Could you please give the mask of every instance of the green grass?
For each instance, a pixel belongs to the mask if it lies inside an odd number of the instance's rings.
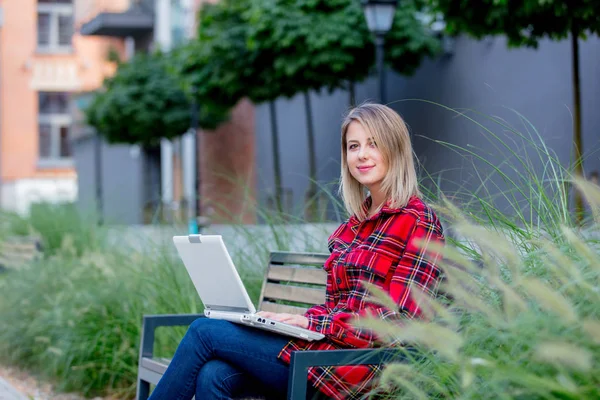
[[[68,237],[79,257],[86,250],[90,250],[102,243],[101,233],[90,218],[82,217],[74,204],[55,204],[37,203],[32,205],[29,217],[25,218],[14,213],[3,212],[0,216],[0,238],[8,236],[38,236],[47,256],[53,255],[63,244],[63,240]]]
[[[441,176],[428,176],[433,184],[427,194],[450,229],[444,260],[448,278],[444,291],[453,295],[453,303],[422,303],[432,319],[431,323],[406,323],[402,329],[372,321],[365,321],[373,328],[419,345],[423,357],[410,363],[391,365],[382,378],[382,388],[392,388],[391,398],[528,399],[591,399],[600,397],[600,311],[598,225],[600,217],[600,190],[584,182],[576,182],[590,201],[589,215],[583,228],[575,224],[569,198],[571,193],[570,169],[561,165],[531,125],[522,117],[525,134],[500,119],[462,112],[461,116],[472,121],[490,141],[490,147],[511,161],[498,166],[487,162],[486,153],[479,149],[457,147],[450,143],[435,143],[488,167],[476,189],[460,188],[451,194],[440,190],[444,183]],[[39,234],[47,251],[44,259],[35,265],[0,275],[0,360],[27,368],[59,384],[62,390],[74,390],[90,396],[110,394],[122,399],[134,397],[142,314],[202,312],[201,305],[186,272],[169,244],[149,242],[142,249],[115,244],[108,231],[79,216],[73,207],[38,205],[27,219],[9,213],[0,217],[0,236]],[[257,210],[263,222],[261,234],[233,219],[231,227],[236,239],[230,250],[253,299],[257,301],[269,250],[326,251],[326,243],[315,243],[313,235],[326,236],[324,224],[311,231],[297,229],[303,218]],[[156,355],[169,357],[185,331],[181,329],[158,329]],[[474,258],[483,262],[484,269],[473,268],[467,260]],[[528,153],[514,150],[513,142],[535,150]],[[333,197],[329,200],[341,216],[344,207]],[[500,196],[510,208],[500,210],[497,203]],[[494,126],[513,137],[496,136]],[[507,185],[506,191],[495,190],[500,181]],[[247,199],[250,208],[257,206]]]
[[[65,245],[49,258],[22,270],[8,273],[0,285],[4,298],[0,304],[0,314],[4,327],[0,335],[0,353],[3,359],[41,372],[56,382],[62,390],[77,390],[89,395],[109,392],[127,397],[134,393],[133,383],[135,379],[141,316],[145,313],[180,312],[199,312],[200,305],[185,275],[173,260],[158,253],[154,255],[131,254],[125,249],[87,252],[79,257],[72,240],[64,239]]]
[[[119,398],[131,398],[135,395],[142,316],[148,314],[202,313],[202,305],[182,263],[177,256],[171,242],[161,243],[152,240],[133,246],[111,236],[118,231],[95,226],[78,215],[73,206],[37,205],[28,219],[11,214],[3,214],[0,219],[5,222],[3,236],[34,234],[42,238],[46,255],[41,261],[0,275],[0,320],[4,326],[0,333],[0,361],[29,369],[56,383],[59,390],[79,392],[89,396],[110,394]],[[264,212],[267,221],[261,234],[241,224],[232,225],[232,232],[237,239],[228,247],[253,302],[257,303],[270,250],[322,250],[310,246],[310,234],[287,226],[282,222],[291,220]],[[186,330],[182,328],[157,329],[156,356],[170,357]],[[180,231],[186,233],[186,228],[181,226]]]
[[[473,171],[480,184],[475,190],[459,189],[452,193],[444,193],[438,188],[444,184],[439,176],[429,176],[429,182],[436,182],[428,195],[435,200],[438,213],[444,217],[446,227],[452,227],[442,264],[448,279],[441,289],[453,299],[431,301],[422,296],[422,306],[431,321],[427,323],[416,321],[407,322],[400,327],[380,321],[362,321],[364,325],[378,331],[389,339],[410,342],[420,350],[420,358],[406,363],[389,365],[382,377],[380,391],[387,391],[386,397],[408,399],[600,399],[600,252],[598,223],[600,219],[600,189],[586,181],[572,177],[571,168],[560,164],[555,154],[546,147],[537,131],[524,117],[519,116],[525,128],[523,133],[499,118],[478,115],[470,110],[449,110],[475,124],[489,141],[489,148],[508,162],[499,165],[489,162],[486,151],[469,147],[464,149],[440,140],[435,143],[463,155],[466,161],[473,160]],[[574,211],[570,206],[573,190],[580,190],[589,202],[583,225],[577,224]],[[509,208],[501,211],[496,203],[501,197]],[[495,190],[498,181],[506,185],[506,190]],[[496,130],[505,132],[504,137],[494,134]],[[480,261],[481,266],[471,263],[472,259]]]
[[[363,321],[365,325],[393,338],[414,343],[420,351],[423,358],[410,364],[390,365],[381,378],[387,388],[395,388],[393,398],[522,399],[596,399],[600,397],[600,257],[598,242],[577,230],[563,226],[561,238],[528,240],[526,244],[516,242],[514,237],[498,233],[467,220],[456,208],[449,206],[445,210],[456,221],[459,231],[471,240],[485,260],[482,268],[473,266],[465,255],[450,246],[445,249],[443,266],[448,278],[442,289],[453,297],[453,302],[423,300],[423,307],[432,322],[409,322],[400,327],[378,321]],[[600,189],[581,181],[588,191],[600,200]],[[533,249],[524,253],[523,248]]]
[[[108,394],[121,398],[132,398],[135,393],[138,354],[142,315],[147,314],[180,313],[202,313],[202,306],[184,267],[176,256],[173,248],[149,242],[143,249],[111,245],[104,239],[107,232],[90,226],[86,237],[95,239],[77,242],[71,232],[80,232],[83,227],[71,226],[65,230],[53,229],[53,225],[43,224],[45,230],[42,235],[48,243],[61,243],[61,247],[51,246],[52,252],[44,259],[27,267],[0,275],[0,318],[3,327],[0,331],[0,360],[32,370],[55,382],[60,390],[77,391],[89,396]],[[260,268],[251,268],[240,253],[234,249],[233,254],[242,270],[242,276],[254,301],[258,299],[263,272]],[[157,356],[171,356],[185,329],[157,329]],[[267,266],[264,259],[261,266]]]
[[[74,204],[63,204],[55,205],[42,203],[32,205],[28,220],[32,230],[41,236],[43,248],[46,255],[52,255],[63,246],[63,240],[68,237],[72,242],[72,246],[76,252],[77,256],[81,256],[84,251],[92,250],[102,243],[103,238],[99,236],[101,233],[96,227],[93,220],[88,217],[82,217]]]
[[[554,151],[546,146],[542,136],[532,123],[516,111],[511,110],[520,122],[521,128],[515,127],[504,119],[496,116],[483,115],[474,110],[462,109],[453,109],[436,103],[426,102],[468,121],[488,143],[485,149],[468,146],[463,147],[441,140],[432,140],[436,145],[449,151],[459,154],[465,162],[463,167],[465,171],[471,171],[470,181],[471,187],[462,186],[451,191],[444,191],[443,196],[452,198],[474,222],[495,229],[501,229],[511,235],[525,237],[542,233],[560,238],[560,227],[564,225],[573,226],[575,219],[570,204],[573,189],[571,183],[573,165],[567,166],[563,165]],[[430,198],[439,199],[444,184],[443,171],[433,176],[423,172],[430,184],[426,191]],[[498,205],[502,202],[507,205],[502,208]]]

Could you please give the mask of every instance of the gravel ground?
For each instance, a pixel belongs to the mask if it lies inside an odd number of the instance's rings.
[[[57,393],[54,391],[52,385],[46,382],[41,382],[25,371],[10,367],[0,365],[0,378],[4,380],[9,386],[19,394],[13,392],[9,389],[0,387],[0,400],[19,400],[23,399],[32,400],[84,400],[84,398],[78,395]],[[105,399],[98,397],[92,400],[116,400],[114,399]]]

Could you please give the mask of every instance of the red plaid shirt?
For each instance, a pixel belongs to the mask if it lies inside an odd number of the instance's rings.
[[[350,348],[369,348],[381,345],[373,331],[351,325],[354,319],[362,316],[373,315],[389,320],[418,317],[420,313],[419,307],[411,296],[409,286],[415,285],[434,297],[440,278],[440,271],[436,265],[437,257],[425,256],[428,241],[444,241],[442,227],[435,213],[418,198],[413,196],[405,208],[394,209],[384,205],[380,212],[361,223],[354,215],[330,236],[328,244],[331,254],[323,267],[327,272],[326,304],[312,307],[305,314],[309,321],[308,329],[326,334],[326,339],[316,342],[309,342],[297,339],[292,340],[280,351],[279,358],[289,364],[292,352],[306,350],[326,350]],[[336,399],[360,399],[372,386],[373,380],[379,374],[381,367],[377,365],[364,366],[316,367],[309,368],[309,379],[315,387],[330,397]],[[367,281],[387,291],[399,307],[395,311],[367,301],[368,293],[360,281]],[[421,247],[413,242],[416,238],[425,242]],[[372,199],[368,198],[363,206],[368,208]]]

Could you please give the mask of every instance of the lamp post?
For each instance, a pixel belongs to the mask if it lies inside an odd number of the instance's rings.
[[[200,182],[199,159],[198,132],[199,122],[199,106],[197,102],[197,90],[195,86],[191,87],[191,95],[192,99],[190,113],[190,127],[184,137],[186,144],[185,148],[186,152],[186,161],[184,169],[187,173],[185,177],[185,183],[187,204],[188,232],[191,234],[199,234],[198,216],[200,211]]]
[[[384,54],[384,50],[385,36],[391,28],[393,22],[398,0],[361,0],[361,2],[369,30],[375,35],[376,43],[377,66],[379,78],[379,100],[382,104],[386,102],[385,89]]]

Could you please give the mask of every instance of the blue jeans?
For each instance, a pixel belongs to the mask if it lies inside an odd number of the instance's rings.
[[[289,340],[288,337],[220,320],[201,318],[192,323],[181,342],[167,370],[150,396],[150,400],[190,399],[195,395],[196,400],[209,400],[230,399],[240,397],[263,397],[279,399],[286,399],[289,366],[276,357]]]

